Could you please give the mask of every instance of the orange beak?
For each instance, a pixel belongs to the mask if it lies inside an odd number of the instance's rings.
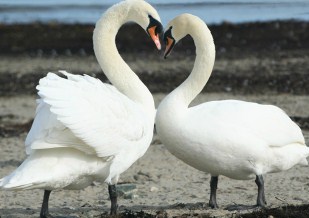
[[[154,33],[156,32],[155,29],[156,31],[156,26],[154,26],[150,28],[149,27],[148,32],[150,36],[154,42],[158,50],[161,50],[161,44],[159,38],[159,34]]]
[[[168,56],[172,49],[172,45],[174,44],[174,40],[172,38],[168,37],[167,38],[166,47],[164,55],[164,59],[165,58]]]

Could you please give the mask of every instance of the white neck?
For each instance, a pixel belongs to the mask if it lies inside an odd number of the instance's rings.
[[[129,21],[137,22],[130,14],[130,5],[125,1],[114,6],[107,11],[105,13],[96,24],[93,36],[94,50],[97,59],[103,71],[112,84],[121,92],[136,103],[140,103],[147,111],[153,112],[154,108],[154,103],[152,95],[147,88],[121,57],[116,47],[115,40],[117,33],[121,26]]]
[[[211,74],[214,65],[215,57],[215,47],[211,33],[205,23],[201,22],[198,22],[191,25],[189,29],[187,30],[189,35],[193,38],[196,48],[196,57],[193,69],[191,73],[188,78],[167,97],[168,100],[174,99],[172,104],[177,105],[179,110],[181,106],[187,108],[192,101],[202,90],[206,84]],[[175,104],[175,100],[177,103]]]

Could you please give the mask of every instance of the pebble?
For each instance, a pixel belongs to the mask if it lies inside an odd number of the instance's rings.
[[[135,194],[137,191],[136,185],[134,184],[120,184],[118,185],[117,186],[117,191],[118,197],[121,197],[125,199],[131,199],[138,198],[138,195]]]
[[[155,192],[159,191],[159,188],[155,187],[151,187],[150,190],[151,192]]]

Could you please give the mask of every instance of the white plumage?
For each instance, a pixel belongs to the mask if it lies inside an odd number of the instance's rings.
[[[156,129],[161,140],[171,153],[188,164],[200,170],[212,174],[211,187],[210,207],[217,207],[216,198],[216,191],[219,174],[235,179],[248,179],[256,177],[256,182],[259,188],[257,204],[261,206],[265,206],[264,186],[262,174],[286,170],[297,164],[308,165],[307,158],[309,154],[309,148],[305,145],[305,141],[300,128],[279,108],[274,106],[234,100],[228,100],[207,102],[193,107],[189,107],[190,102],[198,95],[208,81],[212,71],[215,59],[215,47],[211,33],[203,21],[193,15],[183,14],[172,20],[168,25],[164,37],[167,46],[165,57],[169,54],[175,43],[188,34],[192,36],[195,44],[197,57],[192,72],[188,78],[162,101],[158,108],[156,118]]]
[[[160,136],[164,134],[163,141],[171,152],[182,159],[189,164],[198,169],[216,175],[224,175],[236,179],[249,179],[262,174],[286,170],[298,163],[307,164],[306,158],[309,153],[308,149],[305,145],[304,138],[299,127],[279,108],[271,105],[264,105],[248,102],[232,100],[226,100],[222,101],[215,101],[209,102],[190,108],[186,114],[181,115],[181,120],[177,121],[173,120],[172,124],[181,126],[174,129],[168,129],[160,130],[161,125],[157,123],[157,130]],[[158,113],[161,113],[160,106]],[[178,131],[182,131],[180,135]]]
[[[119,54],[115,42],[115,38],[120,27],[129,21],[138,23],[151,37],[159,50],[161,46],[158,39],[161,29],[160,17],[154,8],[145,1],[135,0],[128,0],[119,3],[107,10],[96,24],[93,36],[94,50],[97,59],[103,71],[114,86],[103,83],[99,80],[86,75],[75,75],[61,71],[67,78],[63,78],[53,73],[49,73],[46,77],[42,78],[37,86],[39,97],[35,119],[25,142],[28,158],[14,172],[0,180],[0,189],[19,190],[39,188],[45,190],[40,217],[48,217],[48,201],[51,190],[58,189],[80,189],[86,187],[95,181],[106,182],[109,186],[109,191],[111,202],[111,214],[115,214],[117,210],[117,202],[116,187],[120,174],[126,170],[139,158],[145,153],[151,142],[153,134],[155,111],[153,97],[147,88],[138,77],[124,61]]]
[[[99,80],[86,75],[74,75],[61,71],[68,79],[60,77],[54,73],[50,73],[42,79],[37,87],[39,96],[38,105],[34,122],[25,142],[26,146],[26,151],[29,156],[25,162],[11,175],[4,179],[3,188],[17,189],[32,188],[44,188],[49,190],[73,187],[77,189],[83,188],[91,184],[94,180],[111,184],[116,183],[119,175],[127,169],[133,162],[144,154],[151,141],[153,128],[151,124],[151,120],[143,110],[143,108],[118,91],[115,87],[103,83]],[[86,182],[81,182],[81,177]]]

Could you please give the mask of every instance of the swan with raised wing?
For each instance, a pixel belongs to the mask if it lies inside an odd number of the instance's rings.
[[[39,96],[35,119],[25,141],[27,158],[15,171],[1,180],[0,185],[2,189],[12,190],[45,189],[40,217],[49,217],[48,206],[49,197],[52,190],[61,189],[81,189],[87,187],[95,181],[107,183],[111,202],[111,214],[117,214],[117,202],[116,185],[120,175],[126,170],[139,158],[144,155],[152,140],[155,115],[155,109],[153,97],[147,88],[138,77],[124,61],[119,54],[115,42],[115,37],[120,27],[127,22],[131,21],[140,25],[149,34],[159,50],[161,48],[159,37],[162,27],[158,13],[153,7],[143,0],[126,0],[115,5],[106,11],[96,24],[93,36],[94,49],[98,62],[110,81],[114,86],[103,83],[99,80],[89,76],[74,75],[61,71],[68,78],[63,78],[51,73],[41,79],[37,87]]]
[[[186,163],[197,169],[211,174],[210,186],[211,190],[209,204],[213,208],[217,208],[216,193],[219,174],[234,179],[245,180],[254,178],[258,188],[257,205],[264,207],[266,203],[264,192],[263,174],[287,170],[297,164],[308,165],[306,158],[309,154],[309,149],[306,145],[301,129],[278,107],[271,105],[266,105],[236,100],[211,101],[189,108],[190,103],[201,91],[210,77],[215,61],[215,46],[211,32],[203,21],[197,17],[189,14],[183,14],[170,21],[164,34],[164,40],[167,46],[163,57],[167,57],[176,43],[188,34],[193,38],[196,48],[196,58],[193,69],[189,77],[163,100],[158,107],[156,117],[156,129],[160,139],[171,153]]]

